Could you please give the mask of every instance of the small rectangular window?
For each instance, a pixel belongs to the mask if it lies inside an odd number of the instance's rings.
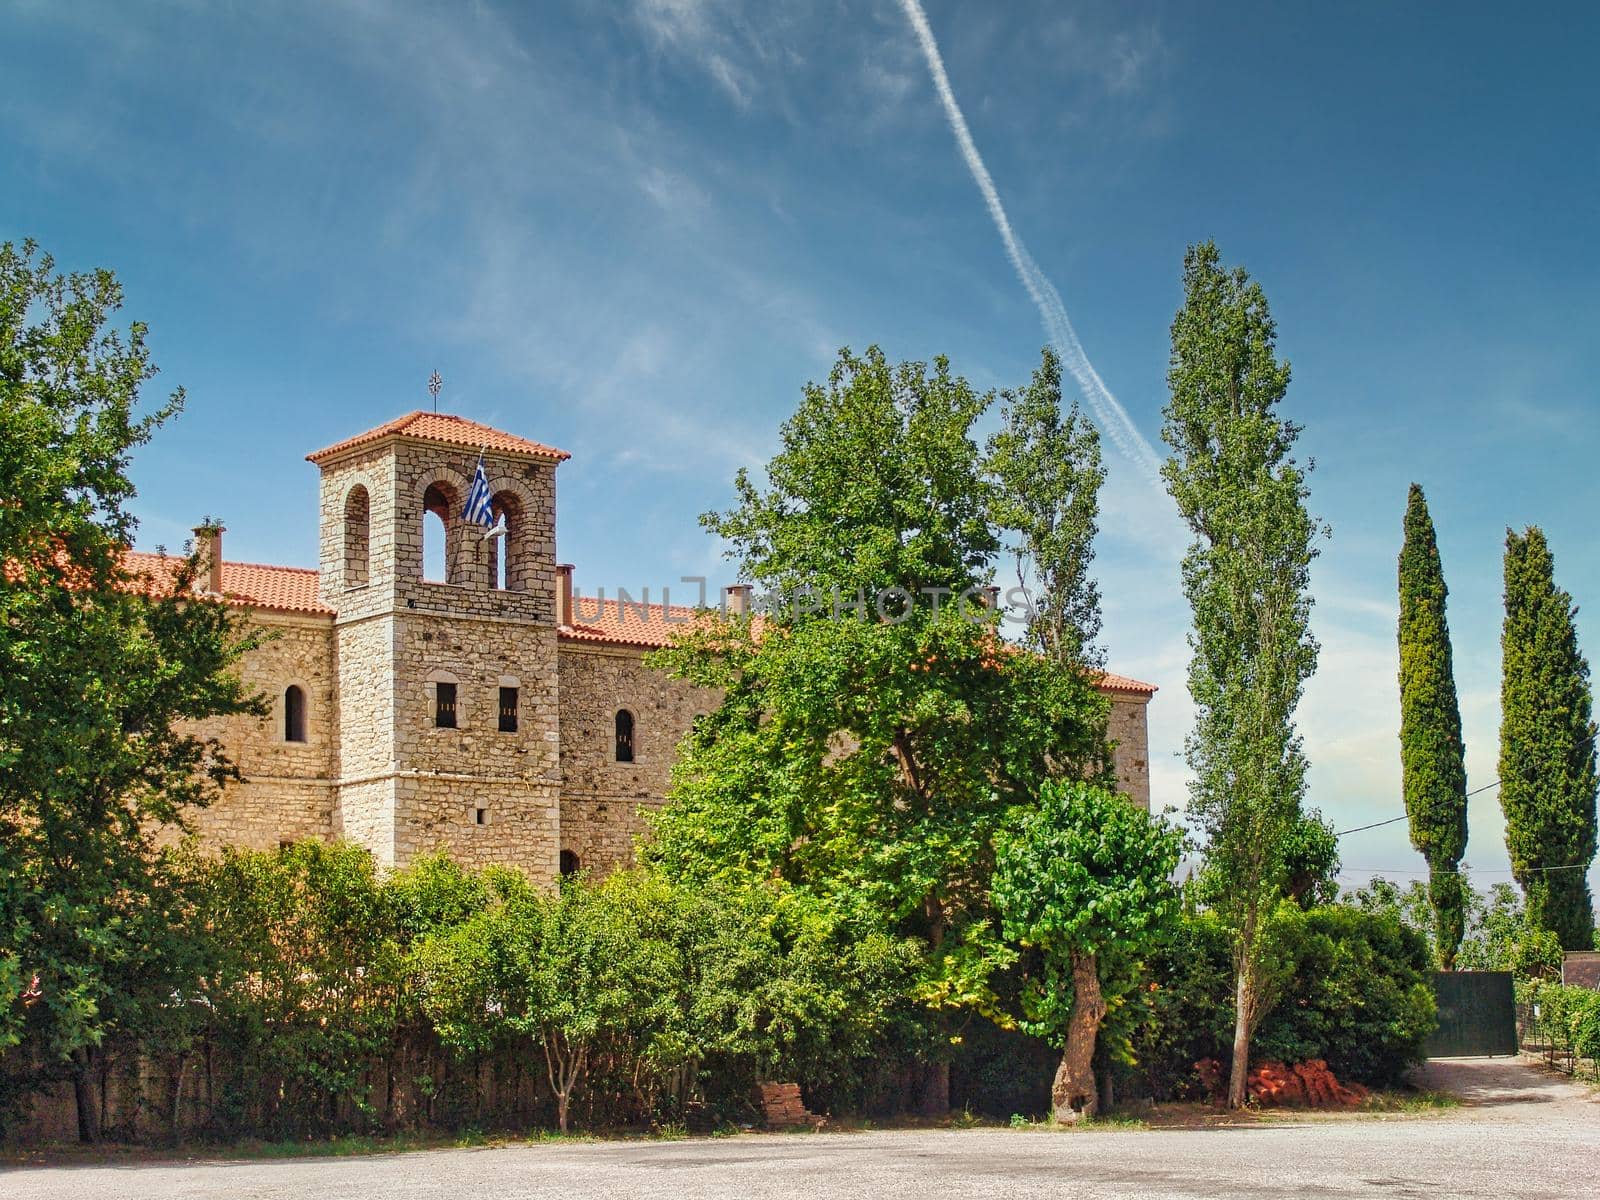
[[[476,807],[474,810],[474,820],[476,825],[482,826],[487,824],[487,809],[484,807]]]
[[[435,721],[436,727],[453,729],[457,727],[456,703],[457,699],[457,684],[442,681],[435,684],[436,690],[436,702]]]
[[[519,691],[518,687],[499,687],[499,722],[498,727],[500,732],[511,733],[518,732],[518,713]]]

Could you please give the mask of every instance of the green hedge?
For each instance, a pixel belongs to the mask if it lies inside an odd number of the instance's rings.
[[[1571,986],[1537,979],[1519,980],[1517,987],[1519,1005],[1524,1007],[1533,1020],[1532,1030],[1540,1039],[1571,1050],[1579,1057],[1590,1060],[1592,1066],[1600,1068],[1600,990]]]

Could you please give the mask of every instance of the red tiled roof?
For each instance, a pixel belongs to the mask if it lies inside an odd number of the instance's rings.
[[[601,600],[576,596],[572,599],[574,625],[562,627],[559,637],[569,640],[653,648],[664,647],[703,611],[687,606],[670,606],[633,604],[621,605],[614,596]],[[1099,682],[1101,691],[1150,697],[1159,689],[1155,685],[1105,671]]]
[[[569,453],[543,444],[509,434],[459,416],[418,410],[308,455],[306,460],[317,463],[348,450],[394,436],[471,449],[478,449],[564,461],[571,457]]]
[[[332,615],[333,611],[319,599],[318,572],[313,569],[235,562],[224,559],[222,565],[223,598],[230,604],[280,611]],[[130,572],[150,575],[158,592],[170,586],[172,576],[181,560],[176,557],[129,551],[123,561]]]
[[[1136,694],[1148,697],[1153,695],[1159,688],[1155,685],[1109,672],[1102,672],[1098,683],[1101,691]]]
[[[561,628],[560,635],[562,639],[652,648],[664,647],[691,622],[695,620],[700,611],[690,606],[622,603],[614,596],[597,599],[573,595],[573,624]]]
[[[560,628],[559,635],[564,640],[645,648],[664,648],[704,611],[691,606],[623,603],[614,597],[599,599],[573,596],[574,624]],[[227,603],[279,611],[331,615],[335,611],[320,602],[317,571],[313,569],[238,562],[223,560],[223,593]],[[167,585],[180,559],[131,551],[124,560],[129,571],[152,576],[158,589]],[[1099,683],[1102,691],[1150,697],[1159,689],[1155,685],[1105,671]]]

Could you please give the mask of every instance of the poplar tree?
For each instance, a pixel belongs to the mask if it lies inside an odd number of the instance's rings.
[[[1513,872],[1525,895],[1528,924],[1554,932],[1565,949],[1590,949],[1594,944],[1595,923],[1586,873],[1596,854],[1596,750],[1588,665],[1577,644],[1572,597],[1555,585],[1553,558],[1543,531],[1531,526],[1521,536],[1508,529],[1505,558],[1500,796],[1506,823],[1506,839]]]
[[[1433,526],[1422,488],[1414,482],[1410,487],[1398,571],[1399,607],[1398,632],[1403,796],[1413,845],[1429,864],[1429,900],[1433,911],[1437,950],[1442,968],[1452,971],[1465,927],[1465,899],[1459,867],[1467,842],[1467,796],[1462,732],[1446,613],[1447,592]]]
[[[986,467],[995,484],[991,494],[996,524],[1011,535],[1019,585],[1028,595],[1027,643],[1051,660],[1082,669],[1102,668],[1104,656],[1097,643],[1102,623],[1098,585],[1091,574],[1101,487],[1105,479],[1098,432],[1075,402],[1063,412],[1060,359],[1048,346],[1027,388],[1003,394],[1004,429],[989,440]]]
[[[1190,806],[1209,838],[1205,873],[1209,903],[1230,933],[1237,1003],[1228,1101],[1243,1104],[1251,1036],[1273,1001],[1271,920],[1286,895],[1289,846],[1300,823],[1307,762],[1292,717],[1319,650],[1310,630],[1309,568],[1322,527],[1307,511],[1306,471],[1291,454],[1300,428],[1277,411],[1289,383],[1290,367],[1275,357],[1275,327],[1264,294],[1243,269],[1224,269],[1213,242],[1190,247],[1184,262],[1185,300],[1174,321],[1163,438],[1174,452],[1161,471],[1194,539],[1181,567],[1184,591],[1192,609],[1190,685],[1197,721],[1185,747],[1193,775]]]

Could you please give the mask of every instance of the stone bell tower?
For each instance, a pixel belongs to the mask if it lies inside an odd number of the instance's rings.
[[[335,613],[336,737],[333,832],[368,847],[381,865],[402,865],[418,855],[441,848],[463,863],[518,865],[538,882],[556,877],[560,844],[555,535],[555,474],[566,453],[453,415],[416,412],[308,456],[321,470],[320,594]],[[480,453],[503,535],[491,539],[461,516]],[[443,578],[425,578],[424,525],[430,523],[443,544]]]

